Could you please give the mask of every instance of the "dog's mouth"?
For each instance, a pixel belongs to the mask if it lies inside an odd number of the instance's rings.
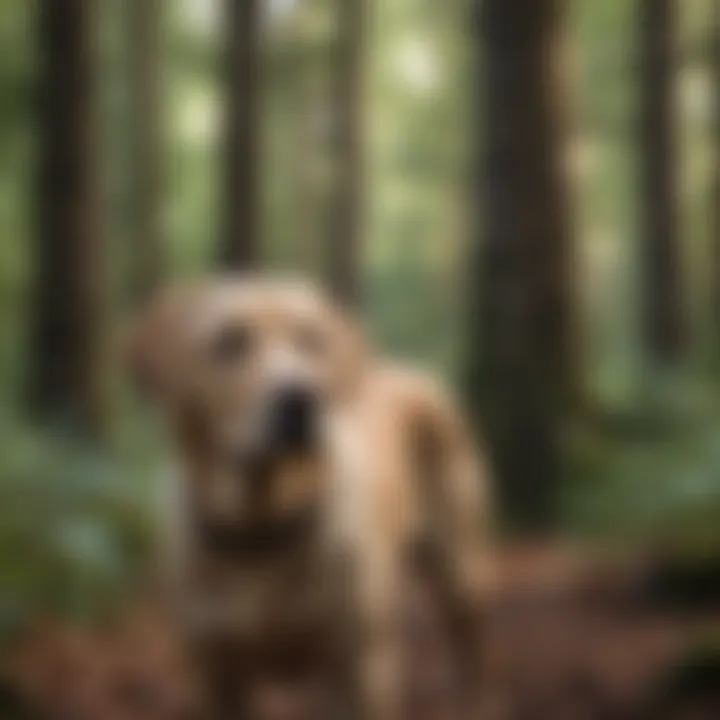
[[[232,560],[260,559],[302,546],[313,536],[325,470],[325,454],[320,432],[321,414],[317,396],[306,389],[287,387],[273,395],[257,425],[258,431],[252,441],[226,449],[225,470],[220,472],[217,497],[208,505],[209,513],[200,513],[196,524],[200,540],[212,554]]]

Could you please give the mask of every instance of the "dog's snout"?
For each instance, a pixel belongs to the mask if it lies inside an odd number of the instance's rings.
[[[316,394],[310,389],[303,387],[289,387],[278,391],[273,402],[274,430],[275,440],[282,449],[291,450],[300,450],[305,449],[312,443],[316,428],[318,403]]]

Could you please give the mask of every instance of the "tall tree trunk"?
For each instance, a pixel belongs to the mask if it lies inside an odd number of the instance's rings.
[[[682,268],[679,232],[677,170],[677,134],[674,86],[675,76],[675,49],[677,22],[675,0],[639,0],[640,4],[641,94],[640,122],[643,247],[642,265],[643,279],[643,312],[644,340],[649,357],[662,367],[681,359],[685,346],[687,332],[682,301]]]
[[[226,85],[226,113],[222,155],[224,170],[224,216],[221,263],[226,267],[241,270],[255,267],[260,258],[260,218],[261,214],[260,147],[261,140],[259,119],[261,87],[261,0],[225,0],[224,24],[225,28],[224,69]]]
[[[100,179],[98,170],[97,127],[93,70],[97,66],[93,45],[93,2],[89,0],[40,0],[38,11],[40,52],[39,105],[40,140],[37,197],[37,273],[34,297],[34,334],[32,340],[30,400],[34,414],[39,420],[66,423],[86,433],[96,434],[101,431],[104,419],[104,357],[103,316],[105,305],[104,245],[100,226],[101,204]]]
[[[364,132],[363,123],[363,53],[365,40],[366,0],[343,0],[337,4],[337,34],[333,83],[332,115],[333,119],[333,153],[336,171],[329,213],[327,273],[330,285],[339,299],[353,306],[360,301],[363,209],[364,204],[363,181]]]
[[[527,531],[551,529],[556,517],[561,457],[561,428],[574,381],[571,311],[571,254],[566,197],[560,87],[556,64],[562,12],[561,0],[479,0],[485,88],[483,102],[486,131],[481,175],[484,233],[478,233],[472,271],[477,281],[472,287],[469,362],[470,395],[486,430],[498,482],[499,501],[511,526]]]
[[[711,317],[714,318],[713,337],[714,349],[716,358],[720,359],[720,0],[713,0],[710,44],[711,60],[711,70],[714,88],[714,169],[713,186],[711,190],[712,265],[711,296]]]
[[[131,140],[130,204],[131,216],[131,230],[133,238],[130,277],[131,295],[142,300],[155,289],[162,276],[165,260],[161,222],[162,218],[162,113],[160,67],[161,13],[162,0],[130,0],[128,6],[128,56],[130,64],[131,104],[130,114]]]

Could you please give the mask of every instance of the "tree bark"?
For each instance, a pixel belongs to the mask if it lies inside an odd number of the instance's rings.
[[[93,44],[93,3],[88,0],[41,0],[38,9],[40,59],[39,80],[39,122],[40,140],[37,191],[36,275],[30,377],[30,406],[36,418],[44,422],[58,422],[89,434],[100,434],[105,418],[104,347],[105,276],[103,235],[100,221],[102,200],[98,165],[97,126],[93,70],[97,66]]]
[[[333,121],[333,153],[336,171],[329,211],[327,274],[330,286],[338,299],[352,306],[360,302],[361,290],[364,193],[364,138],[363,67],[366,15],[366,0],[341,0],[337,5],[337,33],[333,85],[332,113]]]
[[[226,89],[226,118],[221,160],[224,168],[224,217],[221,259],[223,266],[238,270],[246,270],[256,266],[260,258],[260,219],[261,213],[260,148],[261,138],[259,122],[261,87],[261,0],[225,0],[224,24],[225,28],[224,69]]]
[[[161,16],[161,0],[130,0],[128,7],[128,56],[130,64],[130,108],[131,147],[130,198],[131,230],[133,238],[130,277],[130,291],[134,299],[143,300],[156,288],[162,276],[165,263],[162,223],[162,168],[163,164],[162,139],[162,108],[160,66]]]
[[[681,250],[679,240],[677,169],[677,130],[674,88],[675,76],[675,47],[677,22],[675,0],[640,0],[641,95],[640,124],[643,252],[641,262],[643,277],[643,335],[648,356],[659,366],[667,366],[683,358],[687,336],[683,303]]]
[[[563,128],[559,79],[555,65],[562,15],[561,0],[479,0],[481,28],[479,43],[483,50],[485,134],[480,166],[484,227],[477,234],[472,270],[469,363],[469,396],[484,425],[498,480],[499,502],[510,525],[525,532],[551,529],[556,518],[561,462],[561,429],[575,381],[571,278],[572,265],[564,169]]]
[[[713,336],[714,352],[716,359],[720,359],[720,183],[720,0],[713,0],[712,13],[712,27],[710,40],[711,68],[714,90],[714,170],[713,185],[711,191],[712,264],[711,297],[711,317],[714,323],[712,330]]]

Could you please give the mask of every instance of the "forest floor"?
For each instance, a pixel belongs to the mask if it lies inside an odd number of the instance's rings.
[[[679,558],[598,556],[557,548],[510,550],[502,563],[499,592],[489,621],[489,679],[490,717],[507,720],[695,720],[720,718],[720,569],[715,558],[688,561]]]
[[[666,558],[600,556],[558,546],[507,548],[500,559],[498,581],[488,619],[486,713],[487,720],[715,720],[720,718],[720,565],[717,557],[689,564]],[[192,678],[177,657],[165,652],[172,645],[160,643],[159,627],[146,626],[123,636],[124,652],[116,653],[113,678],[110,684],[91,634],[75,634],[47,626],[25,641],[15,677],[18,685],[7,684],[0,717],[60,720],[74,716],[71,710],[86,702],[83,720],[185,720],[185,704],[191,701]],[[448,720],[452,719],[453,683],[447,640],[429,612],[420,611],[411,640],[413,664],[413,720]],[[263,720],[297,720],[317,717],[318,686],[306,682],[304,686],[265,685],[255,698]],[[10,708],[10,698],[21,696],[34,707],[31,716]],[[95,710],[88,713],[94,695]]]

